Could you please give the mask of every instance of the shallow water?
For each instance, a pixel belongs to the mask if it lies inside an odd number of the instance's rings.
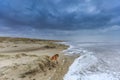
[[[71,46],[68,50],[64,51],[68,54],[65,55],[69,55],[80,54],[80,55],[81,56],[76,59],[75,60],[71,66],[70,66],[68,71],[64,77],[64,80],[120,80],[120,43],[99,43],[93,42],[91,43],[87,42],[89,43],[73,42],[68,42],[64,44],[69,44]]]

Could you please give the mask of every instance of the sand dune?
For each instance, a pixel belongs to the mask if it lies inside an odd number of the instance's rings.
[[[59,44],[55,44],[56,41],[48,40],[50,41],[44,40],[34,40],[30,39],[16,38],[0,38],[0,80],[63,80],[63,77],[66,72],[67,72],[69,65],[73,62],[74,58],[75,57],[65,56],[62,52],[62,50],[67,49],[67,46]],[[60,55],[59,59],[59,63],[57,64],[51,61],[48,56],[51,56],[55,54],[58,53]]]

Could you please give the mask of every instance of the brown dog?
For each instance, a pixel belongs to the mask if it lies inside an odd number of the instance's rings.
[[[56,63],[58,63],[58,60],[59,54],[56,54],[54,55],[49,59],[55,62]]]

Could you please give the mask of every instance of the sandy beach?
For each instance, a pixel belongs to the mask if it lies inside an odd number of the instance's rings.
[[[17,38],[7,38],[1,37],[0,40],[0,80],[63,80],[63,76],[67,73],[68,69],[68,68],[72,63],[74,60],[75,56],[71,56],[65,55],[64,54],[62,51],[68,48],[68,46],[60,44],[56,44],[54,43],[59,41],[49,40],[41,40],[35,39]],[[58,64],[54,63],[55,62],[50,61],[49,57],[50,57],[56,53],[60,55],[58,62]]]

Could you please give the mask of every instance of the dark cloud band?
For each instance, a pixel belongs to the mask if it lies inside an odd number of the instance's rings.
[[[107,1],[99,0],[57,0],[53,1],[47,0],[0,0],[0,19],[4,21],[4,24],[8,25],[8,26],[16,28],[16,27],[21,26],[29,26],[33,27],[37,29],[52,29],[65,30],[90,29],[96,29],[101,28],[108,27],[111,25],[120,25],[119,22],[120,18],[119,20],[111,23],[111,19],[112,20],[119,16],[120,10],[120,4],[116,3],[116,2],[120,2],[117,0],[114,1],[110,0],[105,0]],[[115,3],[117,4],[115,5],[114,5]],[[107,4],[108,6],[105,5]]]

